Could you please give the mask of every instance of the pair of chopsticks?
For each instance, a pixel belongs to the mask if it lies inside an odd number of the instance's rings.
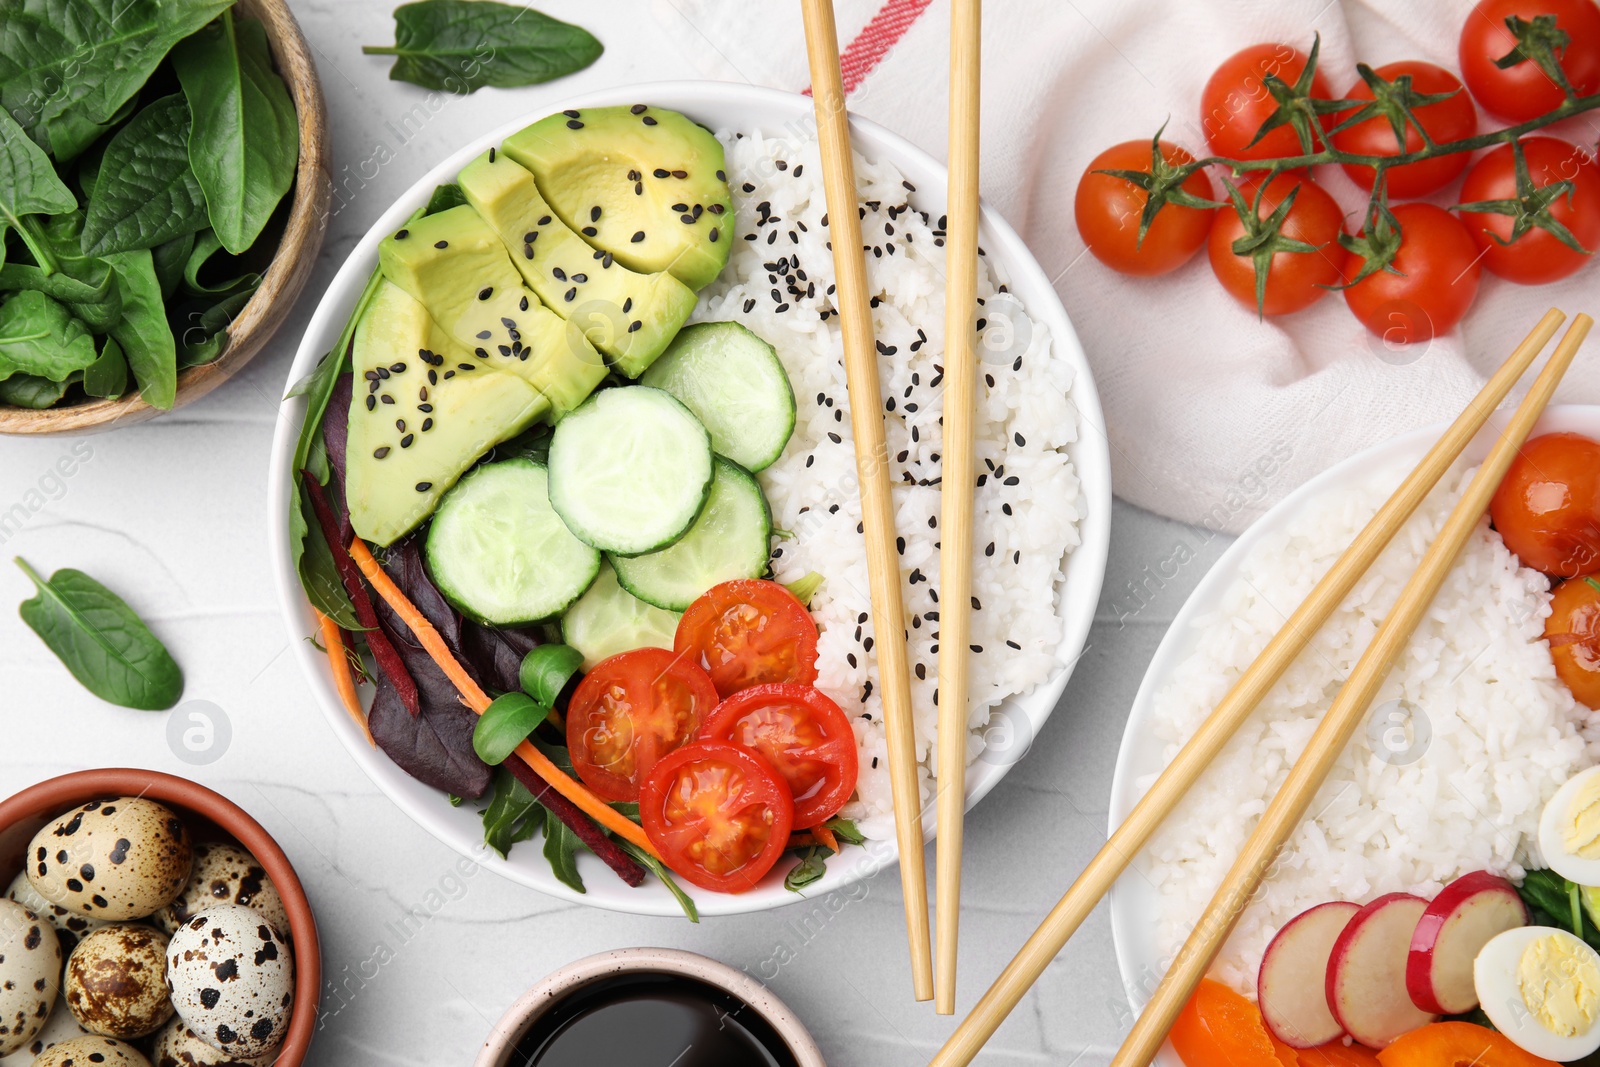
[[[952,0],[949,184],[946,226],[946,293],[941,512],[941,627],[938,665],[937,820],[936,916],[938,968],[930,960],[920,795],[918,787],[899,560],[896,547],[882,403],[858,213],[858,202],[832,0],[802,0],[814,104],[823,166],[836,278],[835,304],[839,313],[859,479],[872,607],[914,990],[918,1002],[934,998],[937,1013],[953,1015],[965,798],[974,468],[972,424],[978,216],[979,0]]]
[[[1566,317],[1554,308],[1547,313],[1344,552],[1168,766],[935,1057],[929,1067],[963,1067],[970,1062],[1148,840],[1347,595],[1535,359]],[[1143,1067],[1156,1055],[1178,1015],[1224,942],[1281,847],[1296,827],[1368,709],[1393,662],[1412,635],[1594,322],[1581,313],[1574,321],[1504,429],[1340,691],[1113,1060],[1112,1067]]]

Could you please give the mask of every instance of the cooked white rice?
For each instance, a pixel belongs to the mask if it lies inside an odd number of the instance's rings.
[[[1219,956],[1212,974],[1250,996],[1265,945],[1287,920],[1312,905],[1334,899],[1364,903],[1385,892],[1406,891],[1428,897],[1463,872],[1485,868],[1520,880],[1527,866],[1540,866],[1536,841],[1540,810],[1561,783],[1600,754],[1584,727],[1587,715],[1557,678],[1541,629],[1550,609],[1545,576],[1521,566],[1485,521],[1478,529],[1374,702],[1374,720],[1355,736]],[[1163,966],[1187,936],[1326,709],[1437,532],[1471,473],[1458,469],[1446,478],[1315,638],[1151,843],[1136,867],[1159,890],[1158,938]],[[1409,470],[1407,464],[1376,473],[1359,489],[1326,494],[1251,553],[1218,612],[1195,620],[1199,645],[1155,698],[1156,730],[1170,759]]]
[[[796,430],[782,457],[760,475],[777,528],[788,532],[774,550],[776,579],[788,583],[814,571],[826,578],[810,605],[821,629],[818,685],[853,717],[862,761],[858,797],[845,811],[871,837],[893,836],[892,806],[876,673],[857,478],[826,223],[822,173],[815,137],[769,137],[753,132],[723,135],[736,215],[731,266],[703,293],[695,320],[736,319],[775,346],[793,384],[798,408]],[[1040,684],[1058,668],[1062,629],[1056,606],[1065,558],[1078,541],[1078,479],[1065,448],[1077,438],[1077,413],[1067,398],[1073,376],[1066,362],[1052,358],[1048,330],[1028,317],[985,259],[979,269],[982,362],[975,427],[980,478],[976,489],[971,729],[982,730],[992,705]],[[856,157],[881,370],[898,528],[905,541],[901,561],[910,629],[910,656],[923,800],[931,800],[938,624],[940,425],[942,394],[944,256],[940,221],[911,207],[916,192],[894,166]],[[982,749],[982,737],[972,734],[969,760]]]

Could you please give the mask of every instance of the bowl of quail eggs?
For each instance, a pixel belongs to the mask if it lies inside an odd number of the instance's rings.
[[[0,803],[0,1067],[298,1067],[305,1058],[315,1027],[321,976],[316,926],[303,887],[281,848],[253,818],[221,795],[185,779],[145,769],[102,769],[76,772],[37,784]]]

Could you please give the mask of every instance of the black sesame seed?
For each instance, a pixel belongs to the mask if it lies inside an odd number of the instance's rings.
[[[431,482],[424,481],[416,483],[416,491],[421,492],[426,492],[433,487]]]
[[[670,176],[670,172],[662,168],[655,168],[653,171],[653,176],[657,178],[665,178]]]
[[[403,449],[410,447],[414,440],[414,434],[407,434],[400,440],[400,445]]]
[[[597,228],[593,226],[586,226],[582,228],[581,232],[586,236],[592,237],[597,236]]]
[[[538,231],[535,230],[526,232],[523,236],[524,243],[532,243],[538,238]]]
[[[896,538],[896,544],[897,552],[903,555],[906,547],[905,537],[901,536]]]
[[[390,377],[391,373],[387,367],[377,367],[375,371],[379,379],[386,379]]]
[[[638,243],[645,240],[645,231],[636,231],[630,239],[631,243]]]
[[[500,355],[509,357],[512,353],[510,346],[502,344],[497,347]],[[467,365],[462,365],[464,370]]]
[[[648,126],[653,126],[657,125],[657,120],[649,115],[643,117],[642,122]]]
[[[517,328],[516,322],[508,317],[502,317],[500,321],[505,328],[509,330],[513,330]]]
[[[479,339],[486,340],[493,336],[490,330],[485,329],[477,333],[476,336]]]
[[[540,217],[537,221],[537,225],[542,226],[549,225],[553,218],[548,214]]]
[[[490,163],[495,162],[497,153],[495,147],[491,146],[488,152],[488,159]]]
[[[678,179],[685,179],[689,176],[686,171],[681,169],[671,171],[671,176]]]
[[[576,119],[570,119],[566,122],[566,126],[570,129],[576,130],[584,128],[584,124]]]
[[[641,114],[647,110],[647,105],[639,104],[631,105],[630,114],[637,115]]]
[[[377,401],[375,396],[369,394],[366,398],[366,406],[369,411],[374,410]]]
[[[574,301],[577,291],[576,287],[571,287],[564,293],[564,301],[569,302]]]
[[[529,302],[527,296],[525,295],[519,300],[519,310],[523,311],[527,311],[529,307]]]
[[[681,213],[689,211],[689,206],[684,203],[678,203],[671,206],[671,210]]]
[[[581,284],[587,282],[587,276],[583,273],[578,273],[571,276],[571,280],[575,283]]]
[[[567,280],[567,276],[564,270],[559,267],[554,267],[551,272],[553,277],[554,277],[558,280],[565,281]]]
[[[642,320],[635,320],[629,324],[628,333],[636,332],[642,328]]]
[[[693,224],[696,220],[695,216],[689,213],[680,214],[680,221],[685,224]]]
[[[405,239],[409,233],[408,229],[402,228],[393,235],[396,240]]]
[[[385,404],[393,405],[395,402],[392,396],[388,394],[381,394],[380,401]]]
[[[443,249],[448,247],[448,240],[440,240],[435,243],[434,247],[437,249]]]
[[[373,454],[375,458],[380,459],[384,458],[391,452],[391,448],[388,446],[382,446],[376,449],[375,449]]]
[[[562,112],[562,114],[570,118],[578,118],[580,115],[580,111],[573,109],[567,109]]]
[[[1013,437],[1016,444],[1020,447],[1025,446],[1025,438],[1018,432],[1014,432]]]
[[[724,206],[721,204],[711,204],[707,210],[716,215],[722,215],[725,210]]]
[[[486,359],[488,358],[489,354],[486,349],[479,347],[474,350],[475,355],[479,358]]]
[[[424,420],[421,426],[421,431],[425,432],[431,430],[434,424],[434,420],[430,417]]]
[[[395,374],[403,373],[407,367],[406,363],[402,362],[397,362],[390,365],[389,370]]]
[[[627,297],[622,307],[623,314],[630,312],[633,305],[632,297]]]
[[[418,405],[417,411],[418,410],[425,413],[431,413],[434,409],[432,405],[427,403],[422,403]]]

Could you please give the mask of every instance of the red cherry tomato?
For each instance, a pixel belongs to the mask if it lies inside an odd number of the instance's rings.
[[[1505,20],[1514,15],[1530,21],[1540,14],[1556,15],[1556,29],[1566,31],[1570,41],[1557,57],[1568,80],[1580,96],[1600,91],[1600,8],[1591,0],[1483,0],[1466,17],[1459,43],[1459,65],[1469,90],[1484,108],[1511,123],[1519,123],[1549,112],[1563,101],[1564,93],[1535,62],[1525,60],[1502,70],[1495,63],[1518,45]]]
[[[1258,217],[1268,217],[1296,185],[1301,189],[1282,226],[1283,235],[1317,246],[1316,252],[1278,252],[1270,261],[1262,313],[1271,317],[1300,310],[1327,295],[1327,287],[1342,282],[1347,255],[1337,241],[1342,225],[1342,211],[1329,194],[1312,180],[1287,174],[1278,177],[1266,189],[1257,208]],[[1219,210],[1208,237],[1208,252],[1213,272],[1226,290],[1253,312],[1257,307],[1255,274],[1250,256],[1236,254],[1232,249],[1233,242],[1245,234],[1243,224],[1234,210]],[[1239,187],[1248,203],[1255,197],[1257,184],[1247,181]]]
[[[855,736],[847,717],[834,701],[810,685],[769,684],[743,690],[719,704],[702,725],[697,738],[735,743],[760,753],[786,779],[795,803],[793,829],[805,829],[827,821],[848,801],[856,786],[859,768]]]
[[[792,827],[793,803],[788,787],[771,764],[749,750],[726,742],[702,741],[681,747],[660,761],[645,780],[640,796],[640,814],[645,833],[669,867],[693,884],[713,891],[735,893],[753,889],[785,850]]]
[[[1473,136],[1477,129],[1477,116],[1471,100],[1456,75],[1440,67],[1421,61],[1401,61],[1376,68],[1375,74],[1388,81],[1409,74],[1414,91],[1427,94],[1456,92],[1451,98],[1416,109],[1415,116],[1436,144]],[[1393,199],[1409,199],[1425,196],[1446,186],[1467,167],[1470,153],[1459,152],[1386,170],[1386,190]],[[1382,116],[1370,118],[1332,136],[1336,148],[1361,155],[1392,156],[1402,154],[1391,124]],[[1344,171],[1363,188],[1372,189],[1375,171],[1369,166],[1344,164]],[[1414,152],[1425,146],[1421,134],[1409,122],[1405,128],[1405,152]],[[1346,99],[1372,100],[1374,93],[1364,80],[1360,79],[1344,95]],[[1354,111],[1338,114],[1333,121],[1342,121]]]
[[[1210,77],[1201,94],[1202,124],[1210,148],[1215,155],[1236,159],[1261,159],[1300,155],[1304,151],[1293,128],[1285,124],[1273,130],[1252,146],[1250,142],[1278,106],[1263,82],[1268,73],[1293,86],[1305,68],[1307,57],[1293,47],[1280,43],[1267,43],[1248,47],[1225,60]],[[1311,95],[1316,98],[1330,99],[1329,88],[1319,72],[1312,78]]]
[[[1490,515],[1505,544],[1526,565],[1550,575],[1568,579],[1600,572],[1600,443],[1576,433],[1550,433],[1525,441],[1490,503]]]
[[[723,698],[754,685],[785,682],[809,684],[815,681],[818,631],[806,608],[782,585],[769,581],[741,579],[718,584],[691,605],[679,621],[675,636],[674,649],[707,672]]]
[[[589,788],[604,799],[621,802],[638,800],[640,784],[660,759],[692,739],[703,720],[719,702],[712,680],[689,660],[663,649],[646,648],[619,654],[602,661],[580,681],[567,707],[566,735],[575,772]]]
[[[1124,179],[1093,172],[1101,170],[1132,170],[1150,173],[1152,161],[1149,141],[1128,141],[1104,150],[1089,164],[1077,187],[1074,206],[1077,229],[1091,252],[1106,265],[1126,275],[1157,275],[1171,271],[1189,260],[1204,243],[1215,210],[1168,204],[1154,218],[1141,244],[1138,238],[1140,218],[1148,199],[1146,192]],[[1213,198],[1213,186],[1205,171],[1195,171],[1180,187],[1186,192],[1203,199]],[[1177,167],[1192,162],[1194,157],[1181,146],[1161,142],[1162,158]]]
[[[1591,709],[1600,709],[1600,580],[1590,577],[1565,581],[1552,594],[1552,612],[1545,624],[1545,637],[1549,642],[1557,674],[1579,702]]]
[[[1381,269],[1343,291],[1350,310],[1372,332],[1391,344],[1409,344],[1449,332],[1460,322],[1474,301],[1482,272],[1477,248],[1465,226],[1450,213],[1429,203],[1397,204],[1392,210],[1403,236],[1393,264],[1399,275]],[[1345,272],[1354,278],[1365,261],[1353,253]]]
[[[1594,257],[1569,248],[1547,230],[1534,227],[1509,244],[1514,222],[1512,215],[1464,211],[1459,214],[1482,253],[1486,270],[1520,284],[1542,284],[1574,274]],[[1548,137],[1529,137],[1521,140],[1529,175],[1536,190],[1566,179],[1575,183],[1570,197],[1562,195],[1549,205],[1550,215],[1566,227],[1582,247],[1592,253],[1600,252],[1600,172],[1584,151],[1568,142]],[[1502,144],[1475,162],[1462,186],[1458,199],[1464,204],[1517,198],[1513,147]]]

